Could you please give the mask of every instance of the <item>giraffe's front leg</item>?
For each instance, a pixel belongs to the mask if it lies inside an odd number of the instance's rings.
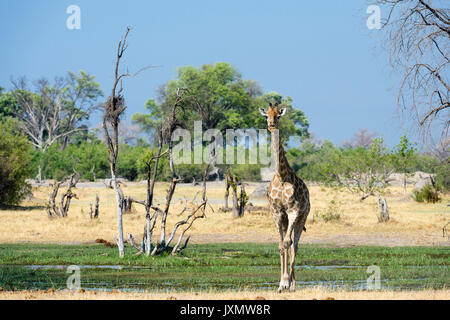
[[[287,210],[287,214],[288,220],[287,230],[283,241],[283,247],[287,250],[289,250],[292,244],[293,244],[292,235],[294,227],[298,219],[299,213],[297,207]]]
[[[289,279],[288,268],[288,251],[284,248],[283,241],[286,232],[287,224],[287,219],[281,216],[276,219],[276,223],[278,227],[280,236],[279,246],[280,260],[280,270],[281,268],[280,282],[278,290],[279,293],[288,290],[290,285]]]
[[[287,260],[288,252],[290,257],[289,272],[286,276],[288,280],[288,289],[295,292],[295,285],[294,266],[299,236],[297,229],[299,228],[299,212],[297,206],[294,206],[286,211],[288,220],[286,233],[283,242],[283,246],[286,253],[286,273],[288,262]],[[295,228],[294,242],[292,236],[292,235]]]
[[[280,282],[278,290],[279,294],[280,293],[289,289],[290,285],[288,270],[288,250],[284,249],[282,241],[281,240],[279,247],[281,266],[281,273]]]

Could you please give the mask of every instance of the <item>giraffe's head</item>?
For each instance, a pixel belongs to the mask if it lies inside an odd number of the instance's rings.
[[[273,130],[278,129],[279,122],[279,118],[285,114],[286,110],[285,108],[279,108],[278,103],[275,103],[274,107],[270,102],[267,111],[262,108],[260,109],[260,113],[267,118],[267,120],[268,130],[272,132]]]

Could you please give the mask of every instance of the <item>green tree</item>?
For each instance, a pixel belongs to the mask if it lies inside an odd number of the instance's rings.
[[[82,121],[87,120],[94,111],[100,109],[96,102],[99,97],[103,96],[99,83],[95,81],[95,76],[91,75],[86,72],[81,70],[78,75],[71,71],[68,71],[65,81],[65,87],[61,90],[63,106],[63,116],[60,131],[63,132],[68,132],[76,130],[86,130],[87,128],[80,124]],[[62,143],[61,148],[64,149],[69,141],[70,135],[64,135],[62,138]]]
[[[203,129],[216,128],[224,134],[226,129],[265,128],[266,124],[265,119],[259,115],[259,109],[267,106],[269,102],[277,102],[288,111],[288,117],[283,117],[280,121],[281,131],[285,139],[294,135],[302,137],[308,136],[308,121],[303,111],[293,108],[291,97],[283,97],[279,94],[274,92],[262,94],[262,89],[257,82],[250,80],[244,80],[238,70],[227,63],[220,62],[213,65],[203,65],[199,68],[191,66],[181,67],[178,71],[177,78],[160,87],[158,101],[150,98],[146,104],[147,114],[134,114],[132,120],[147,131],[151,131],[164,121],[176,97],[177,88],[188,88],[190,97],[183,100],[182,105],[183,113],[179,118],[181,123],[187,128],[193,128],[193,121],[202,121]]]
[[[70,158],[75,159],[75,168],[80,174],[82,179],[86,179],[90,181],[94,181],[98,178],[105,178],[110,177],[108,157],[108,150],[104,143],[97,138],[90,140],[81,142],[77,144],[69,144],[67,148],[62,152],[66,152],[70,154]]]
[[[450,191],[450,158],[447,158],[447,159],[438,164],[435,169],[436,175],[436,183],[440,189],[448,191],[449,189]]]
[[[412,166],[412,161],[417,151],[417,149],[411,143],[408,139],[406,135],[403,135],[400,140],[399,144],[395,146],[392,153],[394,161],[396,166],[403,174],[403,182],[404,192],[406,195],[406,181],[408,170]]]
[[[139,174],[138,165],[138,161],[143,153],[145,153],[147,148],[141,146],[133,147],[127,144],[121,144],[119,147],[119,156],[117,162],[117,173],[118,177],[122,177],[127,179],[131,181],[137,179]]]
[[[11,93],[7,92],[4,92],[4,88],[0,87],[0,119],[5,119],[5,117],[14,117],[14,110],[16,103],[15,99],[14,98]]]
[[[362,201],[377,192],[381,192],[387,185],[389,177],[393,171],[393,167],[389,150],[385,146],[382,138],[375,138],[368,149],[361,147],[344,149],[342,148],[329,150],[329,157],[321,165],[321,170],[327,174],[329,179],[328,183],[334,185],[344,187],[353,192],[360,193]]]
[[[60,148],[64,150],[71,135],[82,130],[86,130],[86,127],[80,126],[82,121],[87,120],[93,111],[97,108],[95,101],[102,93],[99,88],[99,84],[94,80],[96,76],[92,76],[81,70],[78,76],[74,73],[69,71],[66,77],[55,78],[52,84],[45,77],[35,81],[33,91],[28,90],[28,81],[23,77],[16,81],[12,81],[14,88],[10,93],[15,102],[13,110],[14,116],[20,120],[20,125],[22,129],[36,149],[44,153],[51,146],[56,143],[61,142]],[[38,180],[40,180],[43,168],[41,162],[38,165]],[[43,155],[36,158],[45,159]]]
[[[72,174],[74,168],[79,172],[82,179],[93,181],[98,178],[106,178],[110,176],[109,169],[108,154],[107,147],[98,138],[87,141],[83,141],[77,144],[69,144],[66,149],[61,150],[61,144],[52,144],[45,153],[38,150],[33,151],[33,158],[30,165],[31,171],[31,176],[34,177],[39,171],[39,166],[43,167],[42,174],[43,178],[60,180]]]
[[[155,100],[150,98],[146,101],[145,106],[147,113],[135,113],[132,117],[132,121],[137,124],[138,124],[141,129],[145,132],[149,133],[152,138],[153,136],[153,143],[156,144],[157,142],[157,138],[155,134],[157,128],[161,126],[164,118],[164,115],[161,106]]]
[[[29,187],[25,180],[29,173],[28,163],[30,162],[31,157],[30,152],[32,147],[28,140],[19,130],[16,122],[10,119],[4,121],[0,121],[0,132],[2,133],[0,139],[0,204],[5,205],[18,204],[29,191]]]
[[[70,136],[83,128],[78,127],[82,121],[87,120],[91,114],[97,107],[95,101],[102,93],[99,88],[99,84],[94,81],[95,77],[81,71],[79,76],[69,71],[66,77],[55,78],[54,82],[50,83],[47,79],[43,78],[33,82],[34,86],[32,91],[28,89],[28,82],[24,77],[12,82],[14,89],[10,93],[15,102],[13,110],[14,116],[19,119],[22,128],[36,148],[44,151],[54,143],[61,141],[64,148]]]

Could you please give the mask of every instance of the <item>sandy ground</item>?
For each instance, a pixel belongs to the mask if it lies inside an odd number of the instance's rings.
[[[361,202],[358,195],[344,190],[338,190],[317,186],[310,186],[311,212],[307,221],[307,231],[302,234],[301,243],[330,244],[338,246],[367,245],[394,246],[446,246],[450,245],[450,239],[443,236],[442,228],[450,219],[449,195],[444,196],[442,202],[434,204],[418,203],[403,193],[400,187],[387,188],[386,195],[391,217],[389,223],[379,223],[377,218],[378,210],[377,198],[371,197]],[[46,243],[90,243],[99,238],[112,241],[117,228],[114,192],[101,184],[84,184],[74,189],[79,199],[73,198],[68,217],[49,219],[44,208],[52,188],[43,186],[33,188],[34,197],[15,208],[0,211],[0,243],[19,243],[23,242]],[[197,220],[189,231],[192,243],[249,242],[265,242],[274,243],[278,241],[278,233],[269,212],[246,212],[243,218],[233,219],[231,213],[223,213],[218,209],[223,205],[224,183],[208,183],[207,197],[211,206],[207,208],[206,218]],[[185,199],[192,199],[197,193],[196,204],[199,200],[201,187],[188,184],[180,184],[176,190],[168,221],[167,233],[170,233],[174,224],[184,218],[185,214],[179,215],[184,205]],[[145,223],[145,211],[141,205],[135,204],[133,213],[124,215],[124,234],[131,233],[137,237],[141,237]],[[144,199],[146,190],[143,183],[127,183],[123,189],[125,194],[138,199]],[[326,222],[320,217],[329,207],[332,200],[338,204],[335,211],[340,214],[340,220]],[[157,183],[155,190],[155,204],[163,206],[168,183]],[[89,218],[89,204],[94,201],[96,193],[100,198],[100,218],[92,221]],[[250,201],[255,205],[267,206],[267,199],[250,197]],[[259,184],[250,182],[246,189],[250,195]],[[159,235],[159,223],[154,232],[155,240]],[[61,188],[61,194],[66,188]]]
[[[98,299],[107,300],[116,300],[120,299],[125,300],[315,300],[353,300],[357,299],[362,300],[450,300],[450,289],[438,290],[404,291],[397,292],[391,291],[340,291],[326,289],[321,287],[314,288],[302,289],[292,293],[280,293],[265,291],[249,291],[227,292],[187,292],[183,293],[167,292],[143,293],[130,293],[114,291],[106,292],[86,291],[82,290],[74,291],[56,291],[52,289],[44,291],[15,291],[17,292],[6,291],[0,292],[0,300],[17,299],[32,299],[45,300],[49,299],[68,300],[94,300]]]
[[[445,195],[440,203],[428,204],[415,202],[397,186],[388,188],[385,195],[389,206],[391,219],[386,223],[379,223],[377,218],[378,208],[377,199],[373,196],[360,203],[358,195],[346,191],[310,185],[311,211],[307,221],[307,231],[302,234],[301,242],[337,246],[377,245],[382,246],[450,246],[450,238],[443,236],[442,228],[450,219],[449,195]],[[114,192],[101,184],[93,184],[85,183],[74,189],[79,199],[73,199],[68,217],[51,219],[47,217],[45,206],[51,191],[50,187],[42,186],[33,188],[33,198],[26,201],[18,207],[0,211],[0,243],[93,243],[98,237],[112,242],[117,229]],[[78,291],[22,291],[12,292],[0,290],[0,299],[180,299],[249,299],[413,299],[450,299],[450,290],[392,291],[351,291],[333,290],[319,287],[300,289],[294,293],[279,293],[267,291],[219,292],[189,292],[185,293],[165,292],[142,293]],[[266,212],[246,212],[243,218],[233,219],[230,213],[223,213],[219,209],[223,204],[224,187],[222,183],[208,183],[207,197],[213,209],[208,206],[206,219],[198,219],[188,233],[192,236],[191,243],[255,242],[274,243],[278,242],[278,234],[270,214]],[[177,188],[167,223],[167,233],[171,231],[174,224],[184,218],[185,214],[178,215],[184,206],[185,199],[191,199],[201,190],[201,186],[194,187],[190,184],[180,184]],[[131,233],[140,238],[145,222],[144,207],[135,204],[133,213],[124,215],[124,234]],[[125,194],[138,199],[144,199],[146,190],[143,183],[127,183],[123,189]],[[335,201],[337,205],[334,213],[340,213],[340,219],[326,223],[321,216],[330,206],[331,201]],[[96,193],[100,198],[100,218],[91,221],[88,214],[90,203],[94,201]],[[168,183],[157,183],[155,190],[155,204],[163,206]],[[250,196],[250,200],[254,205],[267,206],[267,200]],[[250,183],[247,187],[248,194],[258,187],[258,183]],[[155,230],[154,239],[159,239],[159,223]],[[195,202],[199,200],[199,194]]]

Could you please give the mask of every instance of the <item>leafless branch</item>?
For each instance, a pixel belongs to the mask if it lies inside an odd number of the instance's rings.
[[[397,102],[399,111],[405,120],[414,120],[415,125],[413,127],[422,137],[424,141],[428,140],[432,135],[440,132],[441,138],[447,138],[450,121],[450,105],[449,101],[450,89],[448,74],[450,46],[450,9],[446,7],[437,7],[444,2],[421,0],[378,0],[373,2],[385,8],[389,13],[381,28],[387,32],[385,41],[390,52],[391,62],[394,68],[402,73],[403,77],[399,90]]]

